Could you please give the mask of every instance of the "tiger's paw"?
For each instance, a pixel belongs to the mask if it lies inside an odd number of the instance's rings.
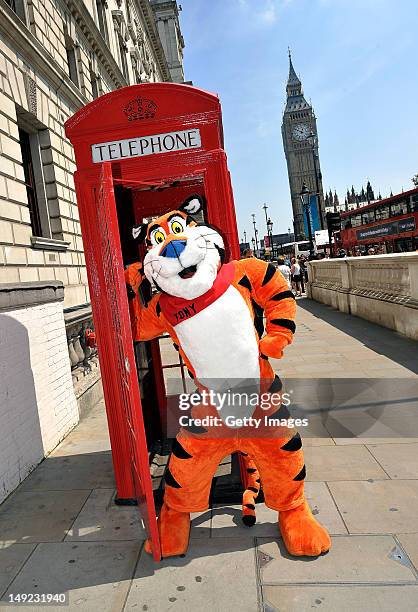
[[[177,511],[170,508],[164,503],[161,509],[160,515],[158,519],[158,528],[160,537],[161,551],[163,558],[181,555],[186,553],[188,548],[190,532],[190,513]],[[150,540],[146,540],[144,548],[147,553],[152,554],[152,548]]]
[[[327,531],[314,517],[306,501],[299,506],[291,510],[279,512],[279,525],[282,537],[287,550],[292,556],[317,556],[327,552],[331,547],[331,540]]]

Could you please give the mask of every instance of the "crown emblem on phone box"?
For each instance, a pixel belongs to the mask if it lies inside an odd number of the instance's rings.
[[[130,121],[153,118],[155,115],[157,109],[157,105],[154,101],[138,97],[133,100],[124,108],[124,112],[128,119]]]

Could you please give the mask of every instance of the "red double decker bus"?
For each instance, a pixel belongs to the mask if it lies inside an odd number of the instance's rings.
[[[385,199],[379,200],[362,207],[341,214],[341,230],[338,242],[340,248],[344,248],[347,253],[358,249],[363,252],[372,247],[377,248],[382,247],[385,253],[418,251],[418,187],[409,191],[398,194]]]

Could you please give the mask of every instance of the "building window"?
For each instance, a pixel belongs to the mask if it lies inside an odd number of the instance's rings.
[[[39,237],[51,237],[50,221],[48,212],[40,144],[40,134],[47,135],[49,139],[47,130],[37,131],[29,131],[26,127],[25,121],[25,127],[19,126],[19,136],[27,195],[31,223],[33,235]]]
[[[142,83],[141,77],[140,64],[137,56],[132,53],[131,54],[131,59],[132,69],[134,77],[134,82],[138,84]]]
[[[17,16],[26,24],[27,22],[25,7],[24,0],[5,0],[8,5]]]
[[[90,78],[92,94],[93,99],[95,99],[100,96],[99,95],[99,91],[98,80],[97,76],[94,71],[92,65],[91,61],[89,65]]]
[[[106,14],[107,4],[105,0],[96,0],[96,6],[98,22],[99,30],[107,45],[109,41],[109,37],[107,23],[107,16]]]
[[[79,86],[79,79],[77,63],[76,49],[75,44],[71,37],[69,36],[67,31],[65,31],[65,45],[67,57],[68,67],[68,73],[71,80],[78,88]]]
[[[128,82],[129,82],[129,78],[128,65],[126,56],[127,52],[127,47],[120,34],[118,32],[118,41],[119,51],[121,62],[121,66],[122,72]]]
[[[30,139],[30,135],[22,129],[19,129],[19,137],[22,156],[22,160],[24,171],[25,182],[27,194],[30,217],[33,235],[38,236],[42,236],[42,229],[37,195],[33,161],[32,156]]]
[[[384,220],[389,218],[389,205],[388,204],[381,206],[377,207],[375,212],[376,216],[376,220]]]

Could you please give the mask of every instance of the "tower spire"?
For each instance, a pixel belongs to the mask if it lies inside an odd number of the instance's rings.
[[[293,66],[290,47],[288,47],[289,67],[289,73],[287,85],[289,89],[289,86],[293,87],[293,88],[298,86],[301,87],[301,82],[295,71]]]

